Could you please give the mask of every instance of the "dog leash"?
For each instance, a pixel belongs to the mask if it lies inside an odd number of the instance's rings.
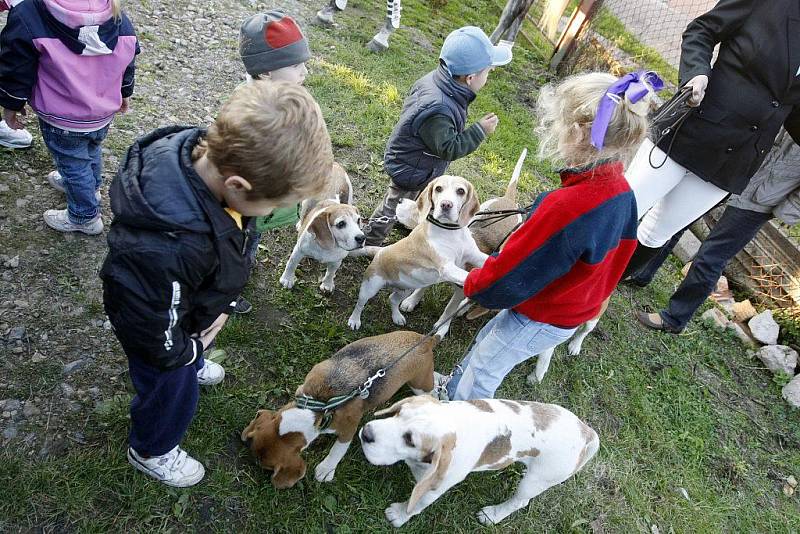
[[[380,368],[360,385],[346,394],[332,397],[324,402],[304,394],[295,397],[295,404],[302,409],[307,409],[313,412],[322,413],[319,430],[324,431],[329,427],[332,421],[334,411],[338,408],[357,397],[365,400],[369,397],[371,388],[376,381],[385,377],[387,372],[399,363],[403,358],[425,342],[434,337],[440,325],[448,322],[456,317],[464,307],[470,303],[470,299],[465,299],[453,313],[442,321],[437,321],[432,329],[417,342],[398,356],[387,366]]]

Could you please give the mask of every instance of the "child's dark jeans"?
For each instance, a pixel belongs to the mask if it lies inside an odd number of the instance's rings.
[[[102,160],[101,145],[107,134],[109,126],[90,132],[77,132],[64,130],[39,120],[42,137],[54,160],[57,169],[62,177],[67,201],[68,215],[71,222],[77,224],[83,224],[93,220],[99,215],[100,207],[94,193],[100,188],[102,180]]]
[[[396,208],[401,199],[405,199],[416,200],[420,193],[420,190],[407,190],[400,187],[390,181],[388,189],[382,202],[375,210],[364,228],[364,232],[366,237],[366,245],[371,246],[381,246],[386,237],[392,229],[396,221]]]

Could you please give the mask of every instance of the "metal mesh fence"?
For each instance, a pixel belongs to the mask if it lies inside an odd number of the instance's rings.
[[[567,74],[593,69],[609,69],[613,72],[624,72],[640,68],[653,69],[673,85],[677,84],[682,32],[691,20],[714,6],[716,0],[606,0],[600,3],[597,13],[578,36],[574,51],[559,68],[560,73]],[[568,17],[571,11],[567,8],[563,16]]]

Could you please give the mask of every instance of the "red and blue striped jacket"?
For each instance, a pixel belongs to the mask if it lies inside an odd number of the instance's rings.
[[[561,172],[562,188],[538,196],[526,222],[512,234],[501,252],[488,258],[484,266],[470,271],[464,286],[466,296],[488,309],[512,309],[536,321],[566,328],[573,328],[595,317],[604,301],[616,287],[636,247],[637,211],[635,198],[623,174],[622,164],[616,160],[588,168],[566,170]]]

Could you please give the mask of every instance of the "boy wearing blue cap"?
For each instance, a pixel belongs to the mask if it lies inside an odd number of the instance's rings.
[[[487,136],[493,133],[498,123],[498,117],[492,113],[465,129],[468,107],[485,84],[492,67],[508,64],[512,58],[511,48],[493,45],[481,28],[467,26],[450,33],[443,44],[439,58],[439,67],[415,82],[404,103],[400,118],[389,139],[384,157],[384,168],[390,177],[390,183],[383,201],[375,210],[365,230],[368,245],[380,246],[394,225],[396,207],[401,199],[415,199],[430,181],[444,174],[450,162],[474,152]]]

